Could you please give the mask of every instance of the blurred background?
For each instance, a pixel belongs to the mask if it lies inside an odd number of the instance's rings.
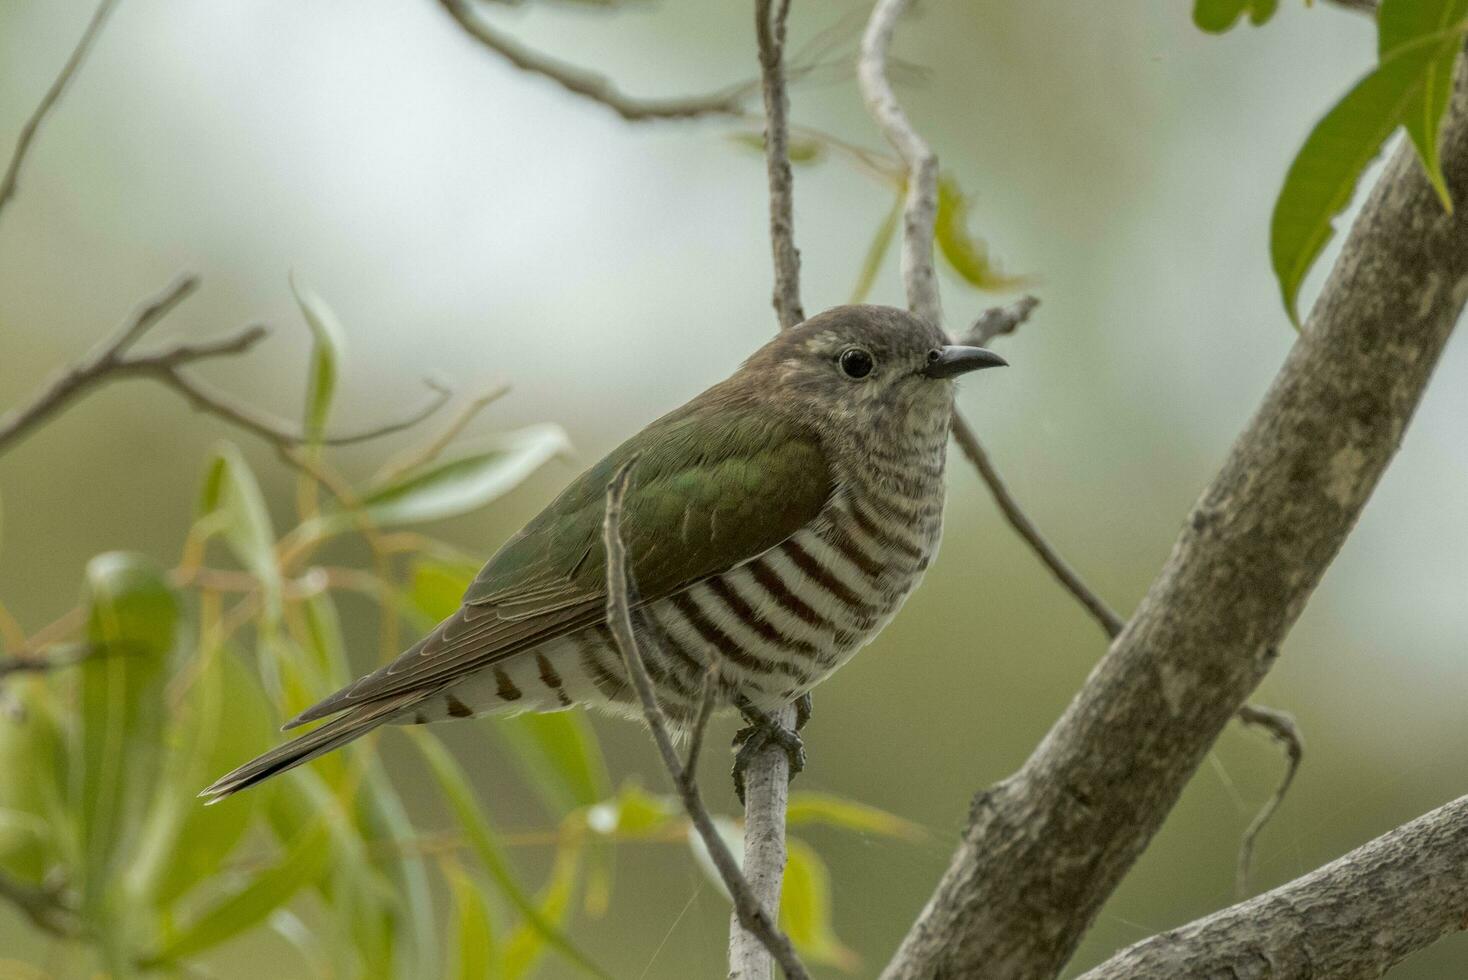
[[[481,559],[603,451],[726,374],[774,331],[764,166],[759,154],[727,137],[758,122],[626,123],[479,48],[433,3],[125,0],[38,143],[0,228],[0,406],[14,405],[184,269],[202,276],[201,292],[152,335],[154,343],[265,322],[276,332],[254,355],[203,369],[209,380],[283,416],[297,413],[309,340],[286,281],[293,269],[334,307],[348,335],[335,427],[358,428],[397,416],[421,400],[423,376],[439,377],[464,397],[501,381],[514,389],[475,421],[471,433],[556,421],[576,447],[492,507],[430,530]],[[1289,161],[1315,119],[1374,62],[1371,24],[1328,4],[1288,4],[1268,27],[1206,37],[1179,4],[927,0],[898,36],[906,99],[947,170],[973,195],[970,220],[1009,272],[1031,274],[1042,305],[1021,334],[998,343],[1014,367],[969,380],[959,398],[1028,512],[1103,596],[1129,611],[1167,555],[1179,522],[1263,392],[1293,338],[1266,261],[1267,217]],[[872,975],[885,961],[944,869],[973,793],[1021,764],[1104,651],[1102,634],[1005,526],[973,472],[954,460],[943,554],[894,625],[816,695],[802,787],[878,805],[927,829],[921,842],[814,829],[804,834],[831,866],[835,930]],[[1256,887],[1282,883],[1464,792],[1468,615],[1468,349],[1454,344],[1395,464],[1286,645],[1257,700],[1295,714],[1307,739],[1304,768],[1257,849]],[[86,560],[105,549],[133,549],[172,564],[192,517],[205,458],[222,436],[239,441],[283,524],[295,478],[271,451],[151,384],[134,381],[92,396],[0,460],[0,596],[28,630],[74,604]],[[1122,946],[1230,903],[1238,836],[1279,779],[1283,756],[1261,734],[1227,731],[1161,834],[1102,914],[1072,964],[1076,973]],[[608,75],[633,95],[691,95],[757,75],[749,4],[630,4],[611,10],[486,5],[483,16],[528,45]],[[616,978],[721,976],[728,905],[679,846],[619,847],[617,885],[608,915],[574,919],[570,932]],[[796,229],[808,312],[847,301],[892,192],[837,153],[796,170]],[[0,0],[0,143],[7,147],[92,14],[90,2]],[[520,772],[480,722],[440,729],[502,828],[534,828],[545,821]],[[794,86],[792,120],[883,151],[845,69]],[[285,940],[262,930],[210,954],[204,975],[308,977],[313,970]],[[667,790],[650,741],[637,726],[595,718],[612,776]],[[391,732],[379,744],[419,828],[445,826],[418,754]],[[795,3],[791,48],[834,26],[850,54],[865,5]],[[0,959],[64,971],[41,936],[0,905]],[[1457,936],[1403,963],[1393,978],[1440,978],[1468,971],[1468,940]],[[375,612],[349,597],[339,604],[356,667],[373,665]],[[943,299],[952,328],[1001,300],[948,278]],[[414,439],[408,435],[336,454],[345,473],[361,477]],[[719,811],[737,812],[718,747],[705,758],[704,788]],[[871,300],[901,303],[894,253],[880,269]],[[512,855],[528,880],[544,875],[550,852],[525,846]],[[539,976],[577,975],[553,957]]]

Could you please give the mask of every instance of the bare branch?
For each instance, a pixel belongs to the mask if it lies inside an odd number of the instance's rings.
[[[1084,975],[1079,980],[1181,980],[1206,977],[1267,977],[1271,980],[1299,980],[1327,977],[1337,980],[1374,980],[1408,955],[1463,927],[1468,903],[1468,797],[1463,797],[1407,824],[1294,881],[1255,898],[1131,946]]]
[[[510,390],[508,385],[497,385],[486,390],[463,405],[455,416],[446,424],[442,430],[421,446],[412,448],[402,455],[386,464],[374,478],[378,483],[386,482],[435,460],[484,408],[505,395]]]
[[[783,57],[790,0],[755,0],[755,16],[765,113],[764,146],[767,165],[770,205],[770,230],[775,273],[773,301],[781,329],[788,329],[805,319],[800,297],[800,256],[794,242],[793,217],[793,179],[789,155],[788,109],[789,103],[783,68]]]
[[[148,377],[178,391],[197,408],[217,416],[282,448],[302,444],[308,440],[303,428],[261,412],[208,385],[184,369],[206,359],[245,354],[269,334],[265,326],[253,325],[211,340],[179,343],[147,354],[130,354],[132,346],[197,288],[197,278],[186,274],[141,308],[110,337],[65,370],[28,403],[0,416],[0,454],[7,450],[52,416],[68,407],[83,394],[104,383],[130,377]],[[414,426],[436,412],[452,395],[447,388],[426,380],[433,393],[423,405],[404,418],[357,433],[325,437],[323,445],[338,446],[371,440]]]
[[[1126,624],[1081,578],[1048,542],[1020,507],[1000,475],[974,432],[962,415],[955,410],[953,422],[953,434],[961,450],[979,472],[1007,521],[1026,542],[1060,583],[1081,603],[1109,636],[1115,638]]]
[[[942,321],[941,301],[933,260],[933,244],[938,194],[938,163],[936,155],[911,125],[889,82],[887,67],[889,51],[896,24],[909,5],[909,0],[877,0],[862,39],[858,64],[858,76],[868,111],[907,165],[908,175],[901,255],[901,269],[910,311],[941,327]]]
[[[440,5],[469,35],[520,70],[548,78],[568,91],[610,108],[626,121],[673,120],[712,116],[739,116],[744,114],[743,102],[754,90],[753,84],[743,84],[702,96],[661,99],[639,99],[622,93],[607,78],[549,57],[522,45],[491,27],[475,14],[469,0],[439,0]]]
[[[1040,302],[1037,297],[1027,294],[1009,305],[989,308],[979,315],[969,329],[959,340],[961,344],[984,347],[996,338],[1012,334],[1027,321]]]
[[[790,980],[808,980],[809,976],[790,942],[757,899],[741,869],[720,836],[702,800],[696,782],[694,771],[681,763],[669,733],[665,716],[658,702],[634,632],[629,603],[625,548],[620,533],[620,522],[634,458],[623,464],[614,475],[607,493],[604,526],[607,569],[607,619],[627,671],[640,700],[649,729],[686,810],[732,898],[740,924],[759,938]],[[700,718],[707,719],[709,688],[706,681],[704,705],[700,708]]]
[[[1241,900],[1248,896],[1248,881],[1257,838],[1284,800],[1302,762],[1304,749],[1303,738],[1293,717],[1287,713],[1256,704],[1245,704],[1237,711],[1237,718],[1245,725],[1263,729],[1284,748],[1286,755],[1286,769],[1275,790],[1247,827],[1241,839],[1237,858],[1235,890],[1237,898]]]
[[[975,974],[1002,980],[1055,976],[1113,889],[1150,841],[1221,730],[1269,670],[1280,643],[1356,521],[1397,448],[1468,295],[1468,215],[1445,213],[1407,146],[1394,153],[1356,221],[1302,335],[1214,481],[1189,515],[1168,561],[1126,627],[1052,730],[1019,772],[978,796],[962,841],[942,881],[884,975],[905,978]],[[1468,194],[1468,75],[1460,69],[1439,145],[1450,191]]]
[[[744,774],[744,871],[756,901],[773,918],[777,919],[787,858],[786,829],[790,775],[788,755],[783,748],[771,743],[765,745],[751,761]],[[772,973],[771,959],[760,936],[742,925],[737,912],[731,918],[729,949],[729,980],[770,980]],[[794,705],[787,705],[771,715],[773,722],[786,730],[794,730],[796,714]]]
[[[15,148],[0,183],[0,213],[16,194],[20,172],[36,136],[45,119],[60,99],[83,62],[102,29],[117,0],[101,0],[72,52],[34,110],[22,126]]]

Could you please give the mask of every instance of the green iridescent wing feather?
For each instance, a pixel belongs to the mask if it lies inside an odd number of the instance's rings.
[[[780,543],[815,518],[831,494],[831,474],[819,442],[804,427],[776,416],[766,406],[734,404],[717,389],[651,425],[587,471],[489,560],[465,595],[462,609],[398,659],[300,715],[292,726],[410,690],[430,690],[554,638],[604,620],[605,576],[602,524],[607,484],[624,461],[636,455],[622,526],[638,601],[649,603],[730,568]]]

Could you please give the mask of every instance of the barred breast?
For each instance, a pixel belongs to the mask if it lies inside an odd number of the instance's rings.
[[[692,720],[707,669],[713,666],[721,702],[732,703],[741,697],[768,711],[803,695],[847,661],[889,622],[919,582],[937,549],[942,531],[942,445],[919,466],[875,456],[864,474],[850,476],[814,521],[776,546],[722,574],[703,580],[676,594],[634,610],[634,623],[647,669],[666,713],[674,723]],[[549,711],[584,704],[638,717],[641,710],[607,626],[598,625],[550,642],[460,682],[418,706],[413,722],[499,711]]]

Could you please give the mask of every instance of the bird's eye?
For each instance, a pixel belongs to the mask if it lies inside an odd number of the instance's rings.
[[[849,377],[855,379],[863,378],[870,374],[874,366],[872,355],[864,349],[854,347],[847,349],[841,353],[838,360],[842,372]]]

